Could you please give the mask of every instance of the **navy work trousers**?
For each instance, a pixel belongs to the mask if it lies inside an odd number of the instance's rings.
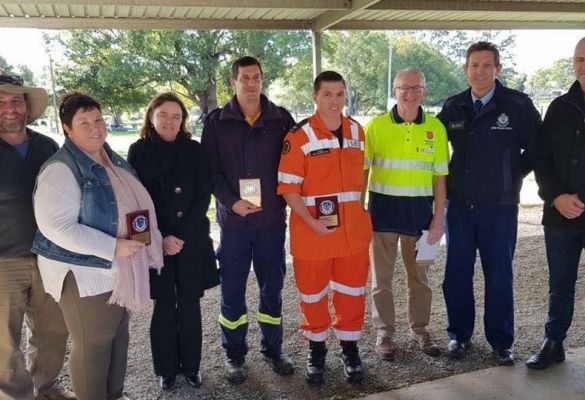
[[[548,226],[544,228],[546,249],[549,271],[549,302],[548,319],[545,326],[545,336],[554,341],[563,341],[571,324],[574,310],[574,298],[580,257],[585,243],[585,232],[581,231],[565,230]]]
[[[258,313],[264,317],[259,319],[261,334],[261,352],[268,357],[276,357],[282,351],[282,290],[286,267],[284,246],[285,238],[285,225],[272,228],[252,229],[245,227],[222,227],[219,247],[217,253],[221,283],[221,313],[220,320],[222,344],[226,351],[227,357],[233,359],[244,357],[248,350],[246,339],[248,327],[247,307],[245,298],[247,281],[252,262],[260,291]]]
[[[475,303],[473,286],[474,268],[478,249],[485,280],[484,317],[485,336],[488,342],[495,350],[512,348],[514,337],[513,272],[512,265],[517,236],[518,207],[514,205],[466,205],[449,203],[447,211],[447,258],[443,289],[447,308],[448,322],[447,331],[450,339],[465,342],[470,340],[473,334],[475,319]]]

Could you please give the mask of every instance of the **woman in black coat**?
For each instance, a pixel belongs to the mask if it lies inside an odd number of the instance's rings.
[[[164,267],[159,275],[155,271],[150,274],[151,298],[155,300],[150,332],[152,353],[155,373],[159,376],[161,389],[168,390],[174,386],[177,373],[183,373],[188,383],[195,387],[201,386],[200,366],[202,339],[200,300],[205,290],[220,284],[212,242],[209,236],[210,224],[206,215],[210,201],[212,188],[206,157],[200,143],[192,139],[185,127],[188,116],[187,110],[179,98],[173,93],[164,93],[154,98],[149,104],[140,134],[141,138],[130,146],[128,160],[136,170],[139,177],[153,199],[160,231],[163,237]]]

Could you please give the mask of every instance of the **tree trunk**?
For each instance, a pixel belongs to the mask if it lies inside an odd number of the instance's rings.
[[[217,108],[217,94],[216,92],[217,88],[216,84],[215,77],[210,75],[208,78],[208,85],[206,90],[198,92],[196,94],[200,101],[201,115],[200,120],[203,120],[207,114]]]

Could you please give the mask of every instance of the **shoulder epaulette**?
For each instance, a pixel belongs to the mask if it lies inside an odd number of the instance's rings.
[[[290,131],[293,132],[297,131],[298,130],[303,126],[308,123],[309,119],[310,118],[306,118],[297,123],[292,127],[291,127]]]

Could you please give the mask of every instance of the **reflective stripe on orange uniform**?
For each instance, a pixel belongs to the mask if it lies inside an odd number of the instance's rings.
[[[300,325],[305,337],[314,341],[323,341],[327,338],[329,325],[333,327],[335,335],[339,340],[354,341],[360,339],[362,332],[365,308],[366,283],[368,274],[368,252],[366,248],[362,252],[346,257],[341,257],[324,260],[302,260],[295,258],[293,263],[295,279],[301,298],[300,306],[305,318]],[[335,318],[332,324],[329,312],[328,299],[330,291],[332,295],[332,301],[335,312]]]
[[[304,260],[320,260],[353,255],[368,247],[372,230],[369,214],[363,208],[360,203],[360,198],[364,185],[364,134],[360,124],[346,117],[342,117],[343,148],[340,148],[338,139],[323,124],[319,117],[315,114],[301,127],[286,135],[280,162],[278,177],[278,194],[297,192],[301,195],[310,213],[316,217],[315,197],[337,195],[339,204],[339,217],[340,225],[333,234],[325,235],[318,235],[293,211],[290,218],[290,243],[292,256]]]
[[[314,341],[324,341],[327,337],[328,329],[331,324],[339,340],[356,340],[360,338],[364,320],[366,282],[368,271],[368,250],[372,229],[369,214],[361,207],[360,198],[364,183],[364,132],[358,123],[346,117],[342,118],[343,147],[341,149],[337,137],[325,127],[316,113],[303,125],[286,136],[278,174],[278,194],[299,193],[310,213],[316,217],[315,198],[323,196],[337,196],[339,207],[339,217],[340,225],[335,232],[327,235],[317,235],[295,212],[291,212],[290,223],[290,239],[295,277],[301,300],[301,306],[305,319],[301,324],[305,337]],[[336,316],[332,325],[327,301],[330,289]]]

